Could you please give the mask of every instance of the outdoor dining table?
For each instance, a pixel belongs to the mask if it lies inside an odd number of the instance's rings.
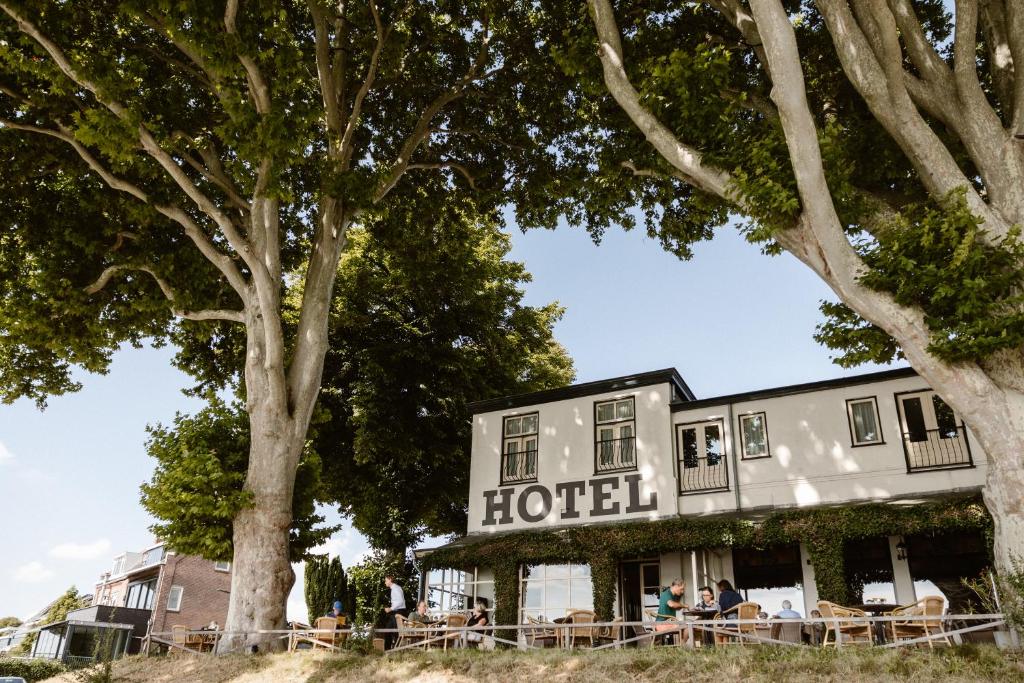
[[[695,608],[687,610],[682,610],[683,616],[693,617],[698,620],[711,620],[718,613],[718,609],[704,609]],[[708,626],[696,626],[693,630],[701,630],[702,645],[714,647],[714,633]]]
[[[865,612],[874,616],[878,616],[884,613],[897,609],[900,605],[885,603],[865,603],[851,606],[854,608]],[[884,644],[886,641],[886,622],[872,620],[872,630],[876,644]]]

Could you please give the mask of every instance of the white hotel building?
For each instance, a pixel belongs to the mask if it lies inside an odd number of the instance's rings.
[[[572,526],[666,519],[729,516],[757,520],[784,509],[855,505],[867,502],[907,504],[978,492],[986,478],[986,456],[958,415],[910,368],[704,399],[696,398],[676,370],[670,369],[474,403],[467,535],[452,544],[467,546],[504,533]],[[694,602],[698,587],[724,578],[770,610],[777,602],[771,596],[795,597],[794,606],[806,616],[818,600],[812,563],[803,544],[763,551],[722,548],[675,552],[625,559],[620,562],[614,613],[638,621],[647,607],[656,606],[658,589],[677,576],[687,581],[687,599]],[[856,569],[861,563],[885,578],[866,587],[863,598],[876,597],[902,604],[913,602],[924,585],[956,602],[960,576],[976,576],[988,563],[987,547],[981,535],[879,537],[844,547],[847,565]],[[523,565],[520,570],[519,615],[563,616],[566,609],[593,606],[587,565]],[[476,599],[494,600],[493,572],[481,565],[427,572],[423,586],[434,609],[463,609]]]

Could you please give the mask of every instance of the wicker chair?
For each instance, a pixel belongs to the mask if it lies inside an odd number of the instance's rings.
[[[589,646],[593,647],[595,639],[597,635],[598,628],[591,626],[585,626],[585,624],[594,624],[596,614],[592,611],[586,610],[573,610],[567,615],[566,622],[573,624],[569,632],[569,644],[570,648],[576,647],[577,641],[586,640]]]
[[[894,620],[889,622],[889,629],[893,642],[908,638],[917,638],[939,634],[942,640],[947,646],[952,644],[945,632],[942,622],[942,618],[944,606],[944,598],[940,596],[926,596],[913,604],[904,606],[885,613],[885,616],[893,616],[920,617],[906,620]],[[933,649],[936,638],[928,637],[927,645]]]
[[[798,644],[802,643],[802,624],[797,622],[786,622],[784,623],[776,622],[771,624],[770,637],[771,639],[789,643],[794,643]]]
[[[623,617],[619,616],[614,618],[609,626],[598,628],[597,639],[597,644],[618,643],[624,639],[624,627],[621,625],[624,621]],[[613,646],[616,650],[623,646],[620,644]]]
[[[539,641],[544,648],[549,643],[555,645],[558,641],[558,635],[555,629],[555,625],[549,622],[543,621],[537,618],[528,616],[527,621],[533,628],[528,629],[525,634],[528,645],[535,647]]]
[[[309,640],[312,644],[314,648],[321,647],[334,650],[338,625],[338,619],[334,617],[320,617],[315,620],[313,627],[315,631]]]
[[[171,629],[172,638],[171,641],[174,645],[183,650],[187,650],[191,651],[195,649],[192,644],[189,635],[189,627],[182,625],[173,625]]]
[[[660,614],[655,609],[647,609],[644,613],[654,621],[648,628],[652,635],[650,642],[651,648],[658,643],[659,639],[663,645],[667,643],[667,638],[671,636],[676,636],[674,645],[681,647],[683,643],[684,634],[682,622],[674,615]],[[672,630],[657,631],[656,626],[659,616],[661,619],[661,623],[671,623],[678,627]]]
[[[873,643],[871,623],[849,621],[850,618],[863,618],[867,616],[864,611],[853,608],[844,607],[828,601],[818,601],[818,608],[823,618],[830,620],[825,622],[826,628],[822,646],[826,647],[830,645],[835,646],[838,639],[842,638],[845,645],[848,640],[850,644],[865,643],[869,645]]]
[[[447,618],[446,623],[446,627],[450,629],[460,629],[465,627],[468,621],[468,617],[464,614],[450,614]],[[443,643],[443,648],[446,652],[450,643],[454,643],[457,648],[462,641],[464,631],[456,631],[458,632],[449,633],[444,636]]]
[[[715,633],[715,643],[720,645],[738,642],[742,645],[746,645],[748,641],[744,635],[756,636],[756,623],[727,624],[716,625],[717,629],[723,626],[735,627],[737,631],[736,635],[719,633]],[[735,614],[738,620],[753,620],[758,618],[759,604],[752,602],[743,602],[715,615],[714,620],[728,622],[730,614]]]

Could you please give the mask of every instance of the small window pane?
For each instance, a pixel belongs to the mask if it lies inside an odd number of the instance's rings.
[[[521,433],[526,434],[533,434],[537,432],[538,422],[538,415],[533,415],[531,416],[526,416],[522,418],[521,429]]]
[[[876,442],[880,440],[875,410],[875,405],[873,401],[863,401],[851,404],[851,414],[853,419],[854,437],[855,443],[859,444]]]
[[[505,425],[506,435],[509,436],[517,435],[521,433],[522,418],[511,418],[506,420]]]
[[[599,431],[600,441],[610,441],[614,440],[614,429],[610,428],[601,428]]]
[[[750,415],[741,417],[743,439],[744,439],[744,454],[749,457],[760,456],[767,454],[767,448],[765,428],[763,415]]]
[[[631,419],[633,416],[633,400],[627,400],[616,403],[616,419]]]
[[[598,422],[605,422],[615,420],[614,403],[605,403],[597,405],[597,418]]]
[[[683,462],[684,468],[694,468],[698,466],[698,456],[696,430],[692,428],[682,430]]]
[[[721,440],[720,429],[717,424],[713,424],[704,426],[705,444],[705,452],[707,459],[707,466],[713,466],[718,465],[722,456],[722,444]]]
[[[958,434],[955,416],[952,409],[937,395],[933,395],[932,399],[935,412],[940,437],[944,439],[952,438],[956,438]]]
[[[927,440],[927,432],[924,419],[922,401],[917,397],[903,399],[904,416],[906,427],[906,433],[907,439],[911,442],[921,442]]]

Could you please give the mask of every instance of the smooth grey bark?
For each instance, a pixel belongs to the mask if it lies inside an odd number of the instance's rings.
[[[999,571],[1012,571],[1014,558],[1024,559],[1024,353],[1001,352],[979,363],[948,364],[928,353],[930,334],[921,311],[899,305],[889,295],[866,288],[858,280],[867,268],[849,242],[836,213],[824,172],[815,124],[808,105],[796,37],[790,20],[779,0],[750,0],[750,15],[739,0],[709,0],[753,45],[773,83],[772,95],[786,139],[803,209],[795,223],[775,236],[780,245],[817,273],[844,303],[897,340],[912,365],[965,420],[989,457],[984,499],[995,521],[995,558]],[[1015,78],[1009,46],[1001,50],[1003,91],[1014,96],[1005,126],[979,91],[974,56],[977,4],[958,2],[956,63],[952,71],[927,44],[908,0],[851,0],[856,11],[844,0],[818,0],[846,75],[919,172],[926,190],[937,198],[956,188],[966,188],[969,205],[997,240],[1024,216],[1024,146],[1014,136],[1016,123],[1024,111],[1024,96],[1018,97],[1024,77]],[[684,143],[644,107],[625,70],[619,32],[609,0],[588,0],[599,44],[599,55],[608,91],[674,171],[674,176],[730,202],[743,214],[746,203],[727,172],[705,164],[698,150]],[[922,114],[922,109],[945,121],[962,140],[990,192],[984,197],[972,188],[966,176]],[[927,82],[904,72],[901,36],[913,61]],[[1002,11],[1001,0],[987,0],[987,12]],[[1007,2],[1004,14],[1024,14]],[[1024,34],[1006,38],[1022,45]]]

